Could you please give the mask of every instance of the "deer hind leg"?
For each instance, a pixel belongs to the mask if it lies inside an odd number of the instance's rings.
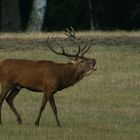
[[[49,99],[49,102],[51,106],[53,112],[55,116],[57,122],[57,126],[61,127],[61,125],[58,118],[57,112],[57,108],[55,102],[53,94]]]
[[[19,93],[20,89],[15,88],[12,90],[11,91],[6,99],[7,102],[9,106],[15,115],[17,119],[18,124],[21,124],[22,122],[21,116],[20,116],[13,103],[13,101],[17,94]]]
[[[0,124],[2,124],[1,110],[3,102],[7,95],[10,90],[11,89],[5,86],[4,88],[2,85],[2,88],[0,98]]]

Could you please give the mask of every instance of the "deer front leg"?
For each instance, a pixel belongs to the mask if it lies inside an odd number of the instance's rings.
[[[61,127],[61,125],[58,118],[57,112],[57,108],[55,102],[53,94],[49,99],[49,102],[51,106],[53,112],[55,116],[57,122],[57,126]]]
[[[35,126],[39,126],[40,119],[43,111],[49,98],[47,95],[47,94],[44,93],[44,94],[41,105],[37,118],[35,122]]]

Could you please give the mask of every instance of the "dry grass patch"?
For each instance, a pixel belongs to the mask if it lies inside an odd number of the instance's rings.
[[[31,92],[27,90],[22,90],[18,96],[15,100],[15,105],[19,111],[23,119],[23,125],[19,126],[16,123],[15,118],[5,101],[2,110],[3,122],[3,126],[0,126],[0,139],[3,140],[44,140],[48,139],[55,140],[94,140],[103,140],[107,139],[114,140],[136,140],[140,139],[140,110],[139,112],[140,102],[140,58],[140,48],[129,45],[115,46],[108,46],[98,45],[95,47],[93,46],[87,55],[87,57],[95,57],[97,60],[97,71],[92,75],[84,79],[76,85],[68,89],[62,91],[55,95],[56,101],[58,108],[59,117],[63,127],[60,129],[56,127],[55,119],[48,103],[42,116],[40,126],[39,128],[35,128],[33,124],[36,118],[40,103],[42,98],[42,94]],[[11,58],[22,58],[38,60],[39,59],[47,59],[59,62],[66,62],[67,60],[62,57],[57,56],[42,47],[34,47],[31,49],[25,49],[24,51],[20,49],[16,49],[11,51],[10,49],[0,49],[0,59]],[[24,40],[20,47],[26,46],[26,41]],[[66,44],[71,51],[73,48],[70,44]],[[19,48],[18,44],[15,44],[17,48]],[[34,37],[32,39],[36,40]],[[4,45],[3,43],[0,45]],[[9,46],[12,44],[8,44]]]
[[[33,47],[40,46],[46,46],[46,44],[45,42],[49,35],[51,37],[50,41],[58,40],[62,40],[68,42],[69,40],[66,36],[63,30],[62,32],[61,32],[57,32],[39,33],[0,33],[0,48],[2,48],[6,46],[11,47],[18,46],[24,46],[29,48],[29,46],[35,46]],[[98,31],[94,32],[89,31],[85,31],[83,32],[76,32],[76,35],[81,39],[81,43],[83,39],[84,40],[88,39],[89,40],[93,40],[95,45],[129,45],[138,46],[140,43],[140,33],[139,31],[135,32],[118,31],[112,32],[102,32]],[[6,41],[8,42],[5,42]]]

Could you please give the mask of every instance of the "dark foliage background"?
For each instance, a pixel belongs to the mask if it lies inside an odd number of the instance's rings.
[[[116,30],[120,29],[127,30],[135,30],[140,29],[140,0],[108,0],[92,0],[92,11],[93,19],[96,20],[96,24],[98,25],[96,29],[99,30]],[[46,12],[42,29],[44,31],[64,30],[66,27],[70,27],[71,26],[78,30],[90,30],[89,15],[88,0],[47,0],[47,5]],[[31,11],[33,0],[19,0],[19,7],[21,26],[17,25],[20,28],[15,28],[16,30],[14,31],[25,31]],[[5,20],[11,16],[12,17],[11,13],[7,10],[7,13],[3,13],[2,9],[6,8],[7,6],[2,3],[4,1],[8,3],[9,0],[1,0],[0,3],[0,31],[3,31],[2,21]],[[14,5],[12,8],[14,9]],[[16,20],[14,24],[16,24]],[[9,28],[8,31],[10,31]]]

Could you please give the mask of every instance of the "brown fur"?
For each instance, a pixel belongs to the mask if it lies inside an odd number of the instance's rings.
[[[19,114],[13,104],[13,101],[15,97],[23,87],[32,91],[41,92],[45,93],[42,102],[37,119],[36,120],[34,124],[38,126],[42,112],[45,107],[47,101],[49,100],[51,106],[56,118],[57,124],[60,127],[60,123],[58,119],[57,113],[57,109],[55,103],[54,96],[52,95],[58,91],[68,87],[74,84],[83,78],[85,73],[95,66],[96,62],[96,60],[94,59],[80,58],[77,60],[73,60],[77,63],[65,63],[67,64],[55,63],[56,62],[42,60],[38,61],[29,60],[15,59],[7,59],[0,62],[0,81],[2,89],[0,97],[0,124],[2,123],[1,116],[1,110],[2,104],[5,98],[11,109],[15,115],[19,124],[21,124],[22,120]]]
[[[64,64],[52,62],[53,61],[44,61],[46,60],[36,61],[31,60],[5,59],[7,60],[3,60],[0,64],[0,80],[2,89],[0,97],[0,123],[2,123],[1,118],[1,107],[4,99],[6,98],[6,100],[16,117],[19,124],[23,123],[19,114],[13,104],[13,100],[22,88],[25,88],[34,91],[38,92],[42,92],[45,94],[44,95],[41,106],[35,125],[39,126],[39,121],[43,110],[45,106],[47,101],[49,100],[51,106],[56,118],[57,124],[60,127],[60,123],[58,119],[57,113],[57,109],[55,103],[53,94],[60,90],[61,90],[70,86],[74,84],[84,77],[85,72],[91,68],[86,68],[86,61],[91,61],[91,65],[93,66],[96,64],[96,60],[92,59],[89,59],[85,61],[85,65],[84,63],[77,60],[75,60],[75,61],[79,62],[75,64],[71,63]]]

